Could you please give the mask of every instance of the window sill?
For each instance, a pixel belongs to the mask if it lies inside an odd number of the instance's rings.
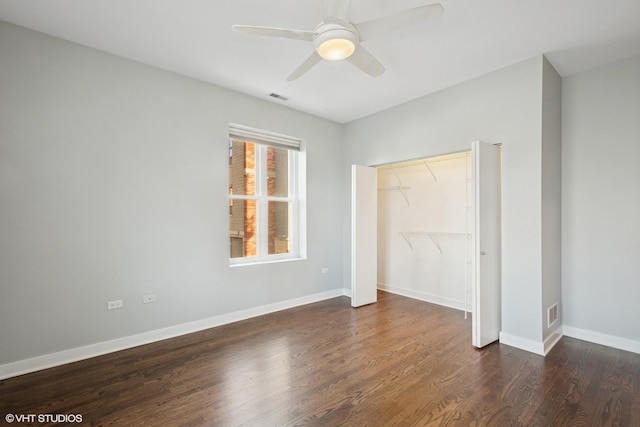
[[[242,260],[244,261],[233,262],[228,265],[233,268],[238,267],[250,266],[259,265],[279,263],[287,262],[296,261],[306,260],[306,257],[294,257],[290,258],[270,259],[265,259],[248,261]]]

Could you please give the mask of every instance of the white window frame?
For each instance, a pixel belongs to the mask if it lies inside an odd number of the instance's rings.
[[[229,127],[229,140],[254,143],[256,147],[255,153],[256,175],[255,180],[256,184],[255,195],[228,194],[228,200],[251,200],[256,201],[256,225],[257,255],[231,258],[229,253],[229,261],[231,266],[237,266],[302,259],[306,259],[306,207],[305,198],[306,178],[305,156],[303,148],[304,143],[301,139],[231,123]],[[268,254],[268,202],[289,202],[289,227],[288,234],[289,238],[290,252],[285,254]],[[268,146],[287,149],[289,166],[288,181],[289,194],[285,197],[275,196],[268,196],[266,187],[267,179],[267,150]]]

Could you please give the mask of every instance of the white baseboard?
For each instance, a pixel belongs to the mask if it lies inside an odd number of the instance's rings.
[[[500,334],[500,342],[507,345],[545,356],[560,340],[564,336],[578,339],[622,350],[640,354],[640,342],[624,338],[564,325],[559,327],[542,343],[509,334],[502,332]]]
[[[464,301],[460,301],[433,295],[422,292],[392,286],[382,283],[378,283],[378,289],[388,292],[431,303],[463,311],[464,309]],[[467,305],[467,312],[471,312],[471,305],[469,302]]]
[[[558,343],[563,336],[563,325],[559,325],[545,340],[543,346],[544,355],[547,355],[552,348]]]
[[[543,356],[545,355],[544,348],[544,343],[532,340],[515,335],[503,332],[500,332],[499,337],[499,342],[506,345],[537,354]]]
[[[297,298],[212,317],[143,333],[89,345],[75,348],[0,365],[0,380],[69,363],[126,349],[203,330],[246,319],[324,300],[346,295],[346,290],[342,288]]]
[[[640,354],[640,342],[634,340],[588,330],[573,327],[564,325],[563,330],[565,335],[574,338],[627,351]]]
[[[559,342],[563,335],[563,326],[559,326],[543,341],[537,341],[503,332],[500,332],[499,343],[507,345],[537,354],[545,357],[553,347]]]

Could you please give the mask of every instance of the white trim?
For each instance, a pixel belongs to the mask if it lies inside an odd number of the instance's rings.
[[[302,261],[307,259],[304,257],[298,257],[294,258],[288,257],[278,257],[278,255],[272,255],[267,259],[262,259],[255,261],[256,257],[250,257],[234,258],[230,259],[230,266],[231,268],[238,267],[247,266],[262,265],[293,261]],[[242,262],[231,262],[234,260],[242,260]],[[247,260],[252,260],[248,263]]]
[[[543,356],[546,356],[551,350],[560,340],[563,336],[563,327],[559,326],[542,342],[537,341],[510,334],[504,332],[500,332],[499,342],[503,344]]]
[[[256,219],[256,228],[257,232],[256,241],[256,255],[229,258],[229,266],[241,266],[265,263],[282,260],[304,259],[302,234],[306,234],[306,223],[300,222],[305,219],[303,211],[306,207],[301,198],[307,196],[302,192],[306,191],[305,182],[306,176],[301,175],[306,172],[305,165],[300,165],[306,159],[301,152],[287,148],[288,158],[288,196],[269,196],[266,185],[268,179],[267,172],[267,148],[274,145],[258,144],[255,150],[255,194],[251,195],[241,194],[228,194],[228,200],[250,200],[255,202],[257,212]],[[289,208],[288,222],[289,252],[280,254],[268,254],[268,235],[269,223],[268,207],[270,202],[280,202],[287,203]]]
[[[215,327],[295,307],[346,295],[345,290],[341,288],[310,295],[224,314],[208,318],[138,334],[75,348],[0,365],[0,380],[12,377],[106,354],[134,347]]]
[[[560,324],[545,340],[543,344],[543,351],[546,356],[552,348],[558,343],[563,336],[563,328]],[[554,323],[558,322],[556,320]]]
[[[625,338],[602,333],[578,328],[564,325],[563,328],[564,335],[569,337],[578,339],[623,350],[640,354],[640,341],[633,340]]]
[[[460,301],[442,297],[418,291],[391,286],[383,283],[378,283],[378,289],[391,293],[439,305],[459,310],[464,311],[464,301]],[[472,308],[470,303],[467,307],[467,312],[472,313]]]
[[[544,343],[532,340],[503,332],[500,332],[499,342],[503,344],[533,353],[543,356],[545,355],[544,348]]]
[[[296,150],[300,150],[303,141],[299,138],[273,132],[267,131],[229,122],[229,134],[230,138],[261,144],[266,144],[283,148]]]

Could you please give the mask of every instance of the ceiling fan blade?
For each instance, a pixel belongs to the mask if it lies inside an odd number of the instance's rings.
[[[360,40],[363,41],[377,37],[393,31],[402,29],[425,21],[436,20],[443,15],[443,7],[439,4],[433,4],[404,10],[388,16],[356,24],[360,36]]]
[[[373,77],[377,77],[384,73],[385,69],[383,65],[372,55],[364,48],[359,44],[356,49],[352,55],[346,59],[347,61],[354,65],[362,71],[369,75]]]
[[[310,31],[266,27],[242,25],[234,25],[232,28],[236,31],[244,34],[274,37],[298,40],[311,41],[313,40],[314,32]]]
[[[307,72],[317,64],[322,59],[315,50],[287,79],[287,81],[292,81],[297,79]]]
[[[349,0],[324,0],[324,17],[340,17],[346,19],[349,9]]]

